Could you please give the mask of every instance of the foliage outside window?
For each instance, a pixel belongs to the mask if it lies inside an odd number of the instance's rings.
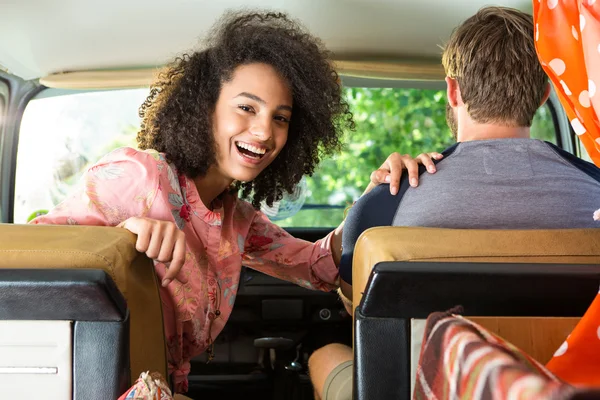
[[[344,149],[342,153],[323,161],[313,176],[307,180],[309,192],[304,209],[291,218],[278,222],[281,226],[300,227],[326,227],[337,226],[343,218],[344,209],[359,197],[368,184],[371,172],[379,167],[389,154],[396,152],[414,156],[424,151],[440,151],[452,144],[453,140],[445,119],[446,96],[444,91],[409,89],[394,89],[348,88],[345,93],[356,122],[356,132],[346,132],[344,139]]]
[[[548,105],[546,104],[537,110],[532,124],[530,133],[532,138],[546,141],[557,145],[557,133],[555,129],[554,123],[551,111]]]
[[[293,217],[277,222],[280,226],[291,227],[335,227],[342,221],[345,208],[358,198],[369,182],[370,173],[379,167],[389,154],[395,152],[415,156],[423,152],[441,151],[455,143],[445,119],[446,105],[446,91],[410,89],[390,89],[348,88],[345,93],[357,123],[356,132],[347,132],[344,139],[345,147],[342,153],[322,162],[313,176],[307,180],[309,192],[304,208]],[[531,132],[531,137],[556,143],[556,135],[550,109],[545,106],[538,110],[533,122]]]

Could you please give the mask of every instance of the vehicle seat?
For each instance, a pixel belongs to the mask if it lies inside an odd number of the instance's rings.
[[[167,378],[167,366],[166,347],[158,282],[152,261],[135,250],[135,236],[126,230],[108,227],[0,224],[0,269],[17,270],[21,269],[56,270],[100,270],[105,272],[112,280],[124,298],[129,312],[129,348],[130,379],[133,383],[143,371],[157,371]],[[43,310],[50,313],[53,309],[53,298],[38,298],[31,301],[42,301]],[[43,319],[43,315],[35,315],[33,320]],[[46,279],[53,275],[45,275]],[[18,319],[26,319],[23,315]],[[83,298],[79,301],[87,301]]]
[[[0,385],[3,397],[15,400],[41,398],[52,400],[102,400],[108,398],[116,399],[128,388],[130,381],[129,354],[129,314],[125,301],[112,280],[104,271],[95,269],[0,269]]]
[[[425,319],[431,312],[448,310],[460,304],[464,309],[464,313],[509,341],[513,342],[542,362],[546,361],[565,339],[596,295],[600,276],[600,230],[466,230],[396,227],[381,227],[368,230],[359,238],[355,249],[353,265],[353,298],[355,306],[355,339],[354,399],[410,398],[412,382],[419,353]],[[552,327],[552,334],[538,335],[547,327]]]

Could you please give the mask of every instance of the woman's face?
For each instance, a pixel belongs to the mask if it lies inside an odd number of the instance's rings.
[[[216,146],[217,167],[220,173],[228,179],[247,182],[254,179],[275,159],[286,143],[289,125],[292,114],[292,94],[288,84],[272,66],[260,63],[242,65],[235,69],[231,80],[223,84],[213,115],[213,128]]]

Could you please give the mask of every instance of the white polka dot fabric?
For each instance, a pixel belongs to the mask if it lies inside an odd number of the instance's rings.
[[[582,142],[595,164],[600,166],[600,96],[597,92],[597,86],[600,82],[600,3],[596,0],[533,0],[536,48],[541,64],[548,75],[566,111],[574,131]],[[546,366],[549,370],[570,384],[600,386],[600,293],[572,333],[560,347]],[[600,220],[600,209],[594,215],[594,219]]]
[[[543,67],[550,78],[568,115],[574,130],[582,142],[595,164],[600,166],[600,96],[595,89],[600,82],[600,3],[595,0],[533,0],[534,10],[536,48]]]

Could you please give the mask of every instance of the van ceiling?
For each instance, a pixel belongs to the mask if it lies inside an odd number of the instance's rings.
[[[455,26],[485,5],[495,4],[530,10],[532,0],[503,0],[499,2],[484,0],[258,0],[248,1],[226,0],[52,0],[8,1],[0,4],[0,68],[26,79],[38,78],[54,73],[70,71],[161,66],[186,50],[199,48],[203,36],[215,20],[227,9],[253,8],[283,11],[298,19],[314,34],[322,38],[337,59],[439,59],[440,48]]]

